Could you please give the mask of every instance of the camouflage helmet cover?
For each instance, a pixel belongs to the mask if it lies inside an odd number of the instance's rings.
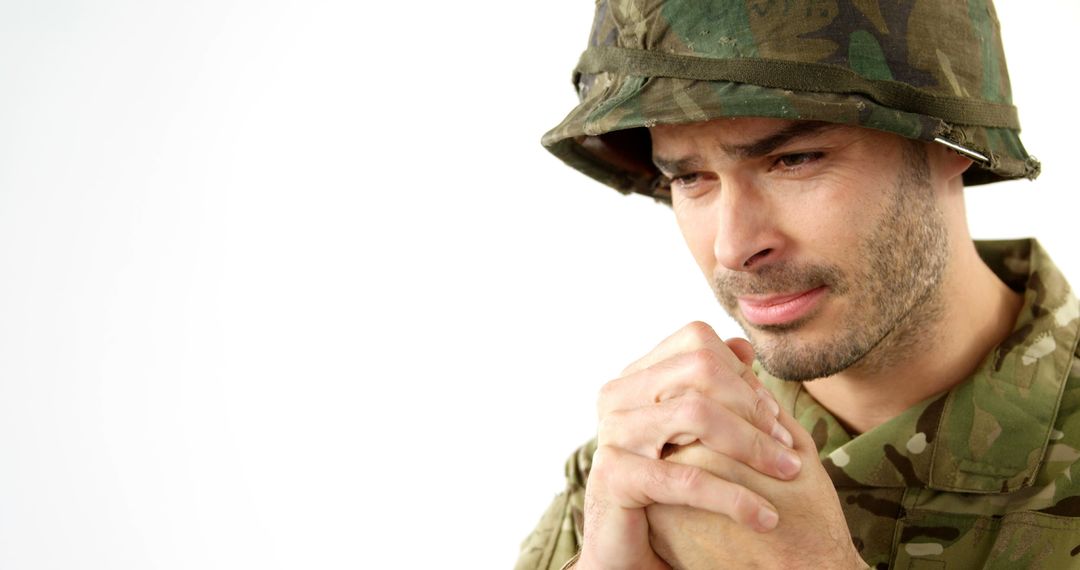
[[[967,185],[1038,176],[1040,165],[1021,145],[996,14],[989,0],[598,0],[589,44],[573,75],[581,102],[560,124],[543,136],[542,144],[567,164],[622,192],[639,192],[667,202],[670,198],[664,178],[651,163],[647,126],[703,121],[725,117],[762,117],[833,122],[877,129],[920,140],[943,139],[984,156],[963,175]]]

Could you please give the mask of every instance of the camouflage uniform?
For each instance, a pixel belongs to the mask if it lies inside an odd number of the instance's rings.
[[[797,383],[783,382],[758,369],[758,373],[785,407],[812,435],[826,469],[835,484],[856,547],[871,568],[925,568],[948,569],[987,568],[1080,568],[1080,305],[1061,274],[1035,240],[977,242],[981,256],[1002,280],[1024,295],[1024,305],[1011,335],[987,356],[972,377],[942,395],[932,397],[866,433],[853,437]],[[582,508],[595,439],[576,451],[566,464],[567,484],[522,546],[516,570],[557,570],[578,551],[582,538]]]

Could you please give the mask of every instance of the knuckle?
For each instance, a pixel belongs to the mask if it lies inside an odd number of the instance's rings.
[[[692,374],[696,375],[711,376],[717,371],[719,363],[718,358],[713,352],[707,349],[701,348],[688,353],[686,357],[688,362],[688,366]]]
[[[617,391],[618,385],[618,380],[612,380],[603,384],[598,391],[598,402],[602,402],[612,397],[613,394]]]
[[[740,486],[736,486],[732,494],[731,513],[731,517],[742,523],[752,521],[758,510],[758,502],[751,492],[744,487]]]
[[[678,407],[677,413],[689,424],[693,426],[702,426],[707,424],[710,418],[712,411],[707,398],[697,393],[690,393],[681,398]]]
[[[589,482],[598,481],[602,482],[609,479],[613,461],[613,457],[616,453],[613,448],[607,445],[599,445],[593,455],[591,467],[589,475]]]
[[[684,334],[691,340],[699,344],[704,344],[718,338],[713,328],[705,322],[699,321],[693,321],[683,328]]]
[[[618,421],[616,417],[616,413],[609,413],[601,418],[598,424],[597,439],[599,445],[606,445],[615,439],[618,432]]]
[[[621,385],[620,380],[612,380],[601,386],[598,392],[597,399],[597,414],[602,417],[609,411],[613,402],[617,401],[618,395]]]
[[[751,458],[759,463],[759,465],[766,465],[771,453],[771,437],[767,436],[761,431],[756,429],[752,431],[751,452]]]
[[[700,490],[704,482],[705,473],[702,469],[692,466],[680,466],[680,468],[670,477],[674,479],[674,483],[691,493]]]
[[[750,414],[748,418],[753,425],[762,428],[771,428],[772,424],[775,420],[767,403],[759,396],[755,395],[754,402],[751,407]]]

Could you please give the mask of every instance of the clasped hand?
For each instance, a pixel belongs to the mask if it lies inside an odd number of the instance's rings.
[[[863,566],[853,547],[834,488],[819,461],[811,438],[788,413],[784,412],[750,368],[754,353],[748,342],[739,338],[724,342],[705,323],[693,323],[676,332],[602,388],[598,403],[598,444],[586,490],[583,549],[575,568],[635,568],[811,567],[854,568]]]

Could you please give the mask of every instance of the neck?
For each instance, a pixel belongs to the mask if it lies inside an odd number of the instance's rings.
[[[915,310],[933,313],[932,319],[914,312],[856,365],[836,375],[807,382],[803,387],[852,433],[863,433],[893,418],[911,406],[947,390],[971,376],[992,349],[1003,341],[1010,332],[1023,303],[1022,296],[1009,289],[982,261],[970,239],[954,244],[950,264],[936,299],[926,300]],[[935,323],[930,331],[924,327],[927,322]]]

